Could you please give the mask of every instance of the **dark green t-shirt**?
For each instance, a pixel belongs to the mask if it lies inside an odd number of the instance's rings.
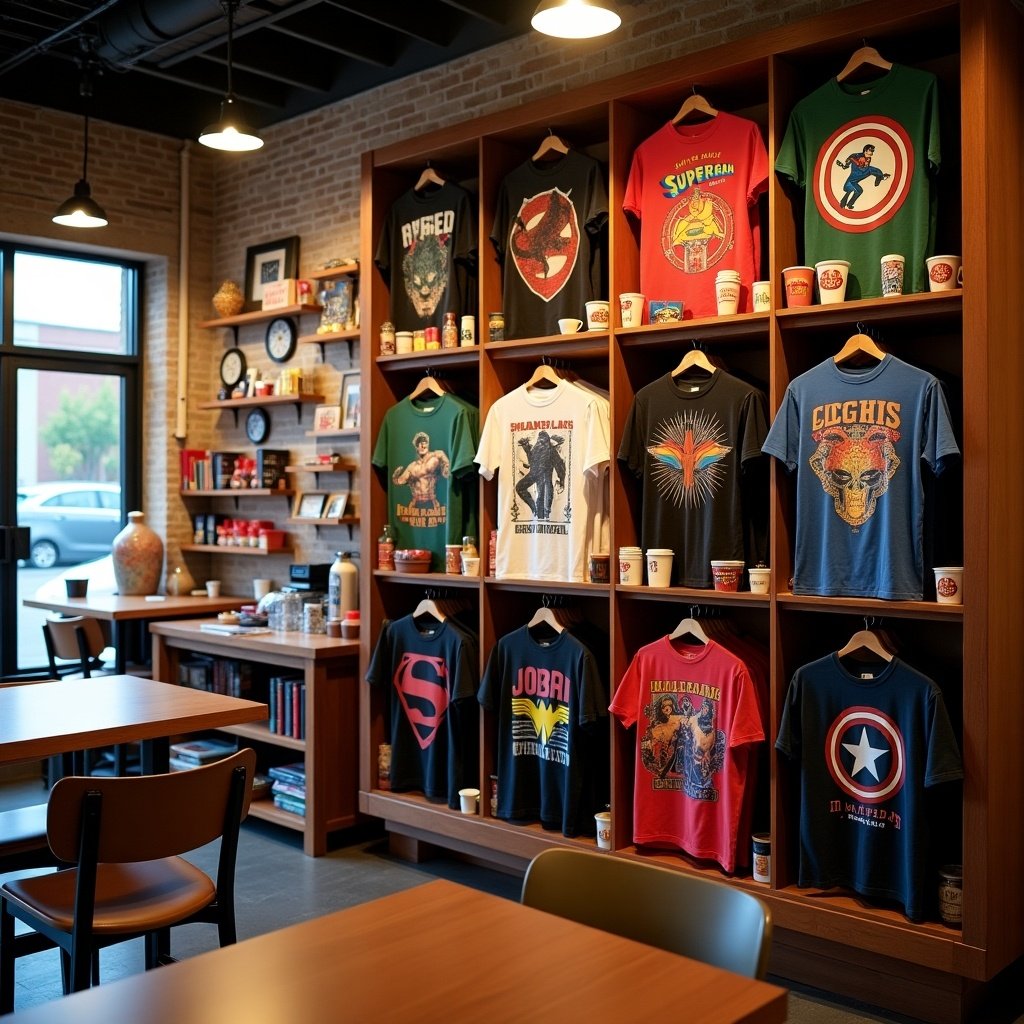
[[[896,64],[882,77],[868,83],[841,83],[833,78],[795,105],[775,165],[776,172],[790,179],[805,192],[804,263],[811,266],[820,260],[841,259],[851,261],[846,299],[881,296],[880,257],[896,252],[905,256],[905,293],[927,291],[925,259],[934,252],[936,201],[933,177],[940,164],[938,82],[934,74]]]

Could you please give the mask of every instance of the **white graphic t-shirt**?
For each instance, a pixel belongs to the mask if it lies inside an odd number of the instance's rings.
[[[564,380],[554,387],[528,389],[523,385],[496,401],[488,412],[475,459],[484,478],[490,480],[499,469],[496,577],[558,581],[583,581],[594,521],[589,508],[594,499],[593,481],[600,478],[609,460],[610,427],[607,401]]]

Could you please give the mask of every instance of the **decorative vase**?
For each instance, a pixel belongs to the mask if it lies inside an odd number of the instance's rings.
[[[158,534],[145,524],[142,511],[132,511],[128,513],[129,524],[115,537],[112,546],[112,558],[117,589],[120,595],[150,595],[156,592],[163,566],[163,543]]]
[[[233,281],[225,280],[212,298],[213,305],[218,315],[222,317],[232,316],[241,312],[244,306],[244,297],[238,285]]]
[[[168,596],[187,596],[196,586],[195,581],[187,566],[180,558],[180,552],[174,552],[179,556],[172,560],[168,551],[167,570],[165,582],[165,591]]]

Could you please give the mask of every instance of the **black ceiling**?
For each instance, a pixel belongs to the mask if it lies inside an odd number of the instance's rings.
[[[89,112],[94,118],[179,138],[195,138],[203,127],[216,120],[227,87],[226,18],[220,0],[1,0],[0,5],[0,97],[76,113],[84,110],[80,93],[85,55],[93,51]],[[258,129],[528,32],[536,0],[243,0],[236,14],[233,44],[234,90],[247,121]]]

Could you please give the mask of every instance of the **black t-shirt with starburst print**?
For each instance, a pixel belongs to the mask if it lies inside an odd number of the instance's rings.
[[[720,369],[691,379],[685,374],[676,381],[669,373],[637,391],[625,424],[618,457],[642,482],[642,535],[639,541],[644,548],[670,548],[674,551],[672,585],[709,589],[712,585],[710,560],[744,560],[748,566],[762,559],[765,551],[768,508],[766,464],[760,450],[767,434],[766,400],[759,390]]]

